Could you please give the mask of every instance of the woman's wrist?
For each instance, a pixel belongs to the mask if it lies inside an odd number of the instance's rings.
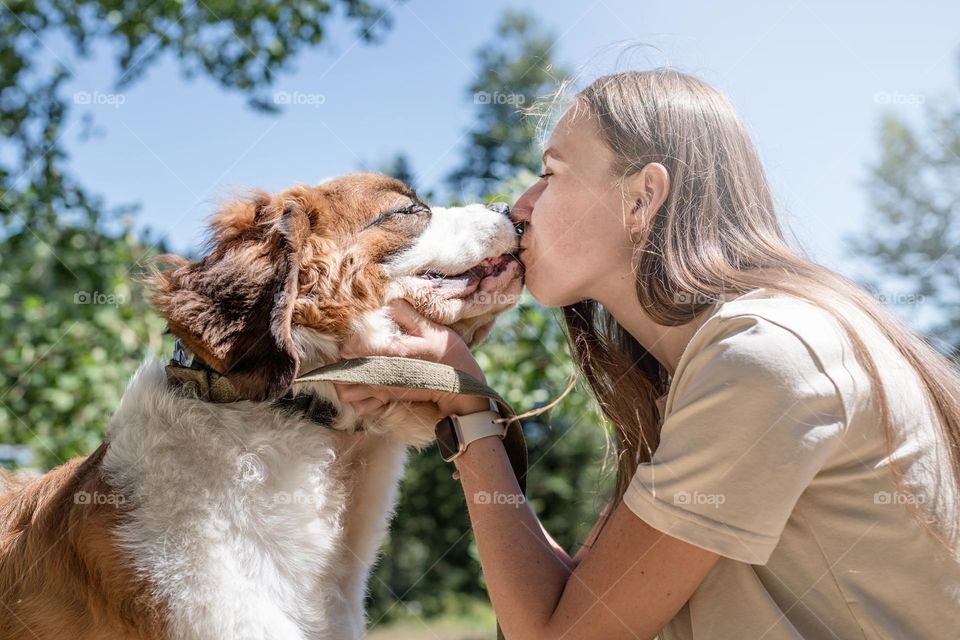
[[[452,461],[457,471],[462,475],[463,471],[467,470],[475,476],[480,473],[479,469],[490,468],[489,460],[505,453],[505,449],[501,438],[493,436],[479,438],[467,445],[463,453]]]
[[[466,415],[490,409],[489,401],[486,398],[477,396],[458,396],[449,402],[438,403],[438,407],[443,415]]]
[[[477,379],[481,382],[486,383],[486,379],[484,373],[467,345],[461,341],[458,345],[447,350],[439,360],[440,363],[445,364],[468,374]]]
[[[446,402],[437,403],[443,415],[464,415],[490,409],[489,402],[486,398],[475,396],[456,395]],[[451,357],[445,358],[443,363],[470,375],[485,385],[487,381],[482,370],[468,349],[464,346],[465,353],[450,353]]]

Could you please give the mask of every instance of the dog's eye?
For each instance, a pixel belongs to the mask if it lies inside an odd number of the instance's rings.
[[[430,215],[431,211],[426,205],[420,202],[413,202],[406,206],[399,208],[386,211],[381,213],[372,221],[363,228],[365,230],[369,228],[378,226],[390,220],[402,219],[408,216],[417,215]]]
[[[421,203],[415,202],[407,206],[399,209],[396,209],[385,212],[382,216],[388,216],[407,215],[425,213],[429,211],[427,207]]]

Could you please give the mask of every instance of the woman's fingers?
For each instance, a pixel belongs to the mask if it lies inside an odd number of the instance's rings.
[[[360,416],[367,415],[381,408],[385,404],[378,398],[372,397],[352,403],[355,412]]]
[[[376,386],[363,384],[334,383],[338,399],[341,403],[348,403],[356,407],[360,403],[369,400],[376,400],[381,406],[390,402],[437,402],[449,394],[435,390],[415,388]]]
[[[352,402],[364,399],[374,395],[375,388],[369,385],[359,384],[334,383],[334,385],[338,399],[342,402]]]
[[[380,355],[402,357],[414,357],[421,348],[422,337],[426,331],[430,331],[429,321],[422,317],[409,302],[403,299],[396,299],[389,304],[388,313],[391,319],[400,327],[404,334],[395,336],[390,344],[377,346],[368,344],[358,333],[348,338],[340,347],[339,352],[340,358],[349,359],[374,355]]]
[[[391,311],[391,315],[394,320],[402,329],[408,333],[419,336],[423,336],[428,332],[434,328],[432,323],[421,315],[408,301],[402,298],[398,298],[391,301],[389,307]]]

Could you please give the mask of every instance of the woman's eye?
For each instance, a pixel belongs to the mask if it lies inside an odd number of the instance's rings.
[[[545,172],[540,174],[539,173],[539,178],[544,179],[548,178],[549,176],[553,175],[553,174],[549,172]]]

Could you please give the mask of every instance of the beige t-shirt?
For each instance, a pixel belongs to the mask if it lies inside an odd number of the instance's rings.
[[[722,556],[686,604],[659,634],[662,639],[768,640],[881,638],[917,640],[960,638],[960,521],[947,452],[932,408],[916,375],[894,348],[859,311],[843,307],[878,362],[892,407],[895,447],[889,456],[866,374],[855,361],[851,344],[829,312],[796,298],[761,289],[716,304],[683,353],[668,394],[659,400],[663,417],[661,441],[650,463],[641,464],[623,498],[629,508],[652,527]],[[929,517],[946,548],[920,527],[909,510],[911,506]],[[893,461],[903,470],[907,492],[898,491],[890,471]]]

